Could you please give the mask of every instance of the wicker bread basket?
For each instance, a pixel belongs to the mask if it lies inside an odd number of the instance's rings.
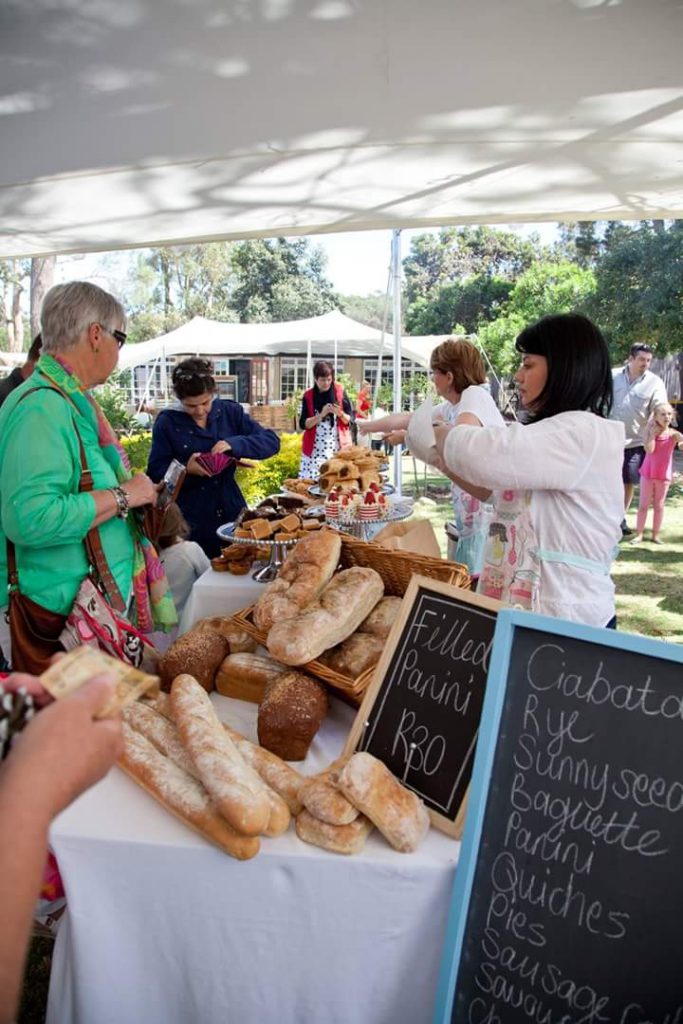
[[[342,548],[339,566],[344,569],[359,566],[372,568],[382,577],[385,588],[385,595],[403,597],[412,574],[419,574],[462,588],[468,588],[470,580],[465,565],[408,552],[387,549],[342,534]],[[339,695],[355,705],[360,705],[364,693],[373,675],[374,667],[368,668],[354,680],[315,660],[299,667],[331,686]],[[235,614],[232,619],[262,646],[266,647],[267,635],[253,624],[253,604]]]

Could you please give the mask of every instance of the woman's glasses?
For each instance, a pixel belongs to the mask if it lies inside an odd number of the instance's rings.
[[[121,349],[127,340],[127,334],[120,330],[112,329],[100,323],[99,325],[105,332],[110,334],[116,341],[119,349]]]

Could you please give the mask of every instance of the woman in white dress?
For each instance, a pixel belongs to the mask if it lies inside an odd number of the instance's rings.
[[[314,386],[303,394],[299,425],[304,432],[302,443],[302,455],[298,477],[305,479],[318,479],[320,466],[341,449],[351,445],[349,425],[352,415],[351,403],[342,386],[334,380],[333,366],[327,361],[319,360],[313,366]]]

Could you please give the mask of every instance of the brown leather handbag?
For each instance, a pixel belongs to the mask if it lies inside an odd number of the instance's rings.
[[[38,675],[48,667],[53,656],[65,650],[59,639],[68,617],[47,609],[20,592],[15,547],[12,541],[6,538],[9,593],[9,624],[12,649],[11,654],[12,669]],[[120,612],[125,611],[125,603],[106,560],[97,528],[92,528],[85,537],[85,544],[91,573],[111,607]],[[80,434],[74,421],[74,427],[78,439],[81,468],[79,492],[93,491],[92,473],[88,467]],[[33,391],[42,389],[34,388],[26,392],[24,398]],[[62,395],[61,389],[51,388]]]

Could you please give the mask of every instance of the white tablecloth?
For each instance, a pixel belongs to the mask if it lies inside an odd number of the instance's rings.
[[[430,1022],[440,954],[459,844],[432,829],[416,854],[397,854],[374,832],[362,854],[347,858],[299,842],[292,827],[285,836],[263,841],[260,855],[245,864],[233,860],[175,819],[116,768],[104,781],[83,796],[54,822],[51,838],[66,887],[69,907],[56,941],[46,1024],[361,1024],[417,1024]],[[336,700],[301,770],[311,774],[327,764],[340,752],[355,712]],[[213,696],[220,716],[254,739],[256,706]]]
[[[250,573],[243,576],[236,576],[227,572],[219,572],[209,569],[195,582],[181,617],[178,632],[179,636],[188,631],[199,619],[210,616],[229,616],[243,608],[253,604],[262,593],[267,585],[253,580]]]

